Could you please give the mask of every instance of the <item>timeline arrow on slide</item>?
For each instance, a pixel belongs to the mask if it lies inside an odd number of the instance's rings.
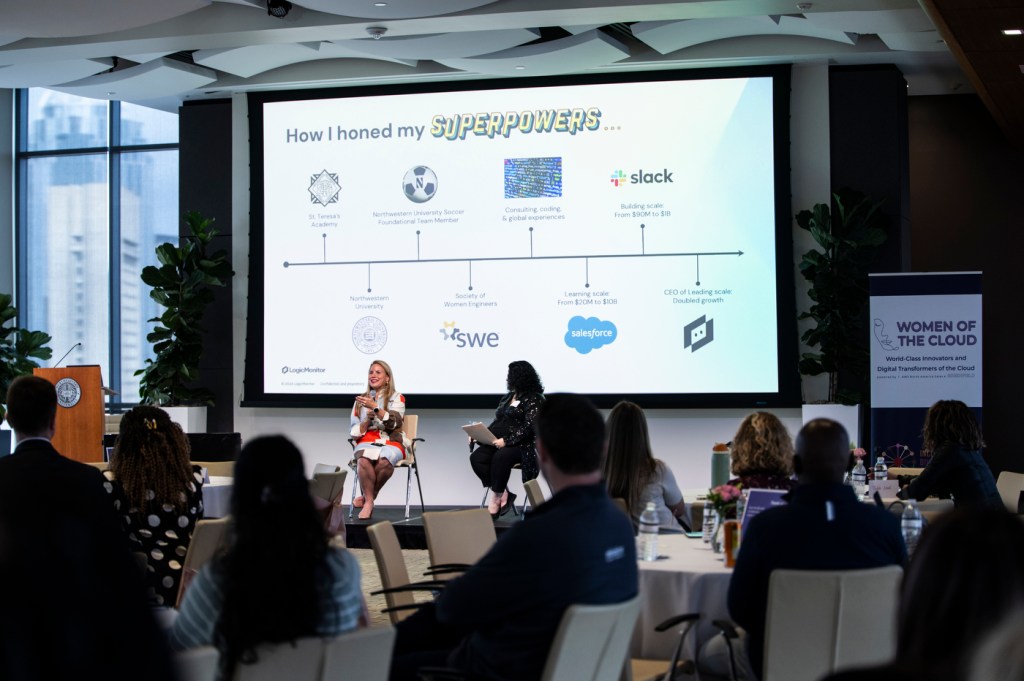
[[[284,262],[283,267],[324,266],[373,265],[388,264],[412,264],[458,262],[511,261],[538,260],[571,260],[605,258],[693,257],[710,256],[742,256],[744,251],[729,251],[686,252],[664,253],[604,254],[588,254],[540,256],[535,255],[527,256],[467,257],[422,259],[359,260],[347,261],[299,262]]]

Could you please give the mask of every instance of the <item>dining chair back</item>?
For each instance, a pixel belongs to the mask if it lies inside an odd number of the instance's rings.
[[[191,461],[191,465],[207,469],[207,475],[212,476],[233,477],[235,461]]]
[[[310,491],[312,495],[329,503],[334,503],[342,494],[348,470],[339,470],[330,472],[316,473],[310,481]]]
[[[407,472],[405,503],[405,520],[410,518],[410,502],[412,483],[412,475],[415,474],[416,481],[421,507],[421,513],[425,513],[425,508],[420,480],[417,449],[419,444],[426,440],[417,436],[418,428],[418,415],[406,414],[403,419],[402,430],[405,437],[406,451],[406,456],[395,465],[396,470],[405,467]],[[352,488],[352,503],[349,509],[349,517],[352,518],[355,498],[361,494],[359,475],[355,474]],[[358,460],[354,458],[348,465],[353,471],[357,471]],[[349,442],[353,449],[357,445],[355,438],[349,438]]]
[[[286,642],[278,644],[261,646],[256,649],[257,661],[252,664],[237,663],[234,673],[234,681],[279,681],[284,678],[290,681],[320,681],[323,677],[323,669],[325,641],[318,637],[298,638],[295,642]]]
[[[524,486],[529,504],[532,509],[539,507],[547,499],[538,479],[533,479],[525,482]]]
[[[485,507],[465,510],[437,512],[428,512],[423,514],[424,528],[431,566],[437,567],[445,565],[473,565],[489,550],[496,540],[496,534],[491,516]]]
[[[923,472],[924,468],[912,467],[889,467],[887,471],[889,478],[895,478],[901,476],[918,476]]]
[[[370,525],[366,530],[377,564],[383,589],[387,590],[408,585],[410,581],[407,567],[392,523],[387,520]],[[406,608],[414,604],[415,600],[412,592],[395,592],[385,591],[385,599],[389,610],[388,614],[392,624],[396,624],[410,614],[412,610],[393,610],[393,608]]]
[[[895,653],[897,607],[903,570],[898,565],[872,569],[835,571],[774,570],[770,576],[762,681],[815,681],[828,674],[851,667],[877,665],[890,661]]]
[[[214,646],[204,646],[181,651],[175,653],[173,660],[179,681],[215,681],[217,674],[217,668],[220,654]]]
[[[618,681],[622,673],[640,608],[640,597],[636,596],[628,601],[607,605],[574,605],[569,607],[564,614],[552,642],[541,681]]]
[[[1021,505],[1022,499],[1022,492],[1024,492],[1024,473],[1020,473],[1008,471],[1002,471],[997,480],[997,488],[1003,502],[1007,509],[1013,513],[1020,513],[1022,509]]]
[[[314,477],[318,474],[329,473],[334,473],[338,472],[342,470],[342,466],[321,463],[317,463],[314,467],[313,473]]]
[[[182,577],[176,602],[174,607],[179,607],[188,584],[202,566],[210,560],[225,543],[230,517],[216,519],[204,519],[197,522],[190,540],[182,569]]]
[[[329,639],[325,643],[322,679],[326,681],[388,681],[396,631],[391,625],[361,629]]]

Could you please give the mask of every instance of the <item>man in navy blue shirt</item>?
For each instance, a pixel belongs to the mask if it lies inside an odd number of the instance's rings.
[[[746,630],[749,662],[757,677],[761,675],[770,573],[776,569],[826,570],[862,569],[905,564],[907,556],[897,516],[875,505],[860,503],[850,487],[843,484],[844,474],[853,463],[848,436],[842,425],[829,419],[814,419],[801,429],[795,443],[794,469],[801,483],[788,494],[788,505],[767,509],[755,517],[748,526],[730,583],[727,605],[732,619]]]
[[[567,607],[573,604],[608,604],[627,600],[637,595],[638,583],[634,535],[630,521],[608,498],[601,476],[605,423],[587,399],[573,394],[549,395],[537,417],[537,446],[539,466],[553,492],[553,497],[528,515],[525,520],[503,534],[491,550],[465,574],[448,584],[436,601],[399,624],[391,679],[412,679],[420,665],[455,667],[471,677],[499,681],[533,681],[540,678],[554,634]]]

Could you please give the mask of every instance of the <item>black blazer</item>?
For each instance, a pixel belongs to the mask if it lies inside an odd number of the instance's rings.
[[[62,457],[47,440],[31,440],[20,444],[12,455],[0,459],[0,595],[0,677],[6,681],[105,679],[173,679],[169,653],[147,604],[142,574],[130,551],[99,469]]]

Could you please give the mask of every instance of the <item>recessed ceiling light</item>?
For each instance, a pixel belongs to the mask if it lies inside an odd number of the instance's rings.
[[[388,3],[384,2],[375,2],[374,5],[376,7],[386,7]]]
[[[517,70],[525,70],[526,67],[522,65],[518,65],[514,67]]]
[[[1019,36],[1024,34],[1024,29],[1015,28],[1017,29],[1006,29],[1002,30],[1002,34],[1009,36]]]

